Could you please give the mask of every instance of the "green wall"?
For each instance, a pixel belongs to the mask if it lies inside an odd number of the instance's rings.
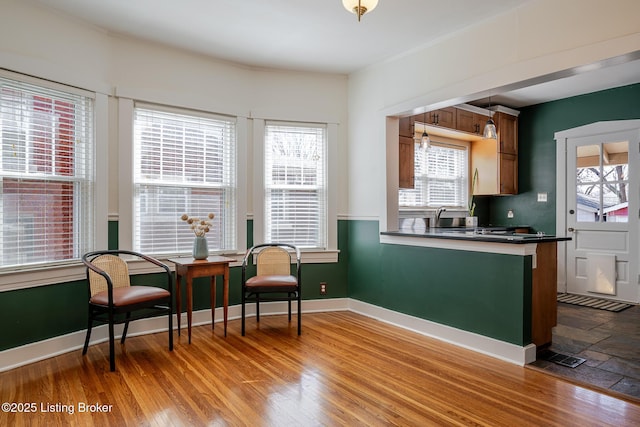
[[[4,325],[2,336],[0,340],[0,350],[4,350],[21,345],[69,333],[86,328],[87,320],[87,303],[88,295],[86,287],[82,281],[61,284],[0,293],[0,321]]]
[[[0,293],[0,322],[3,326],[3,331],[0,337],[0,351],[85,329],[87,325],[87,306],[88,292],[85,280],[37,287]],[[303,291],[303,299],[340,298],[347,298],[347,239],[347,221],[338,221],[338,247],[340,251],[338,263],[316,264],[306,264],[302,265]],[[210,309],[208,279],[195,279],[193,290],[194,310]],[[241,278],[241,267],[233,267],[231,271],[229,305],[239,304],[241,300],[240,286]],[[163,275],[159,274],[135,276],[131,283],[164,286],[166,282]],[[109,225],[108,248],[117,248],[117,222],[110,221]],[[216,306],[222,306],[222,279],[217,277],[216,296]],[[328,283],[328,295],[320,296],[319,285],[320,281]],[[185,286],[182,286],[182,301],[185,308],[186,294]],[[248,227],[248,236],[252,236],[253,224],[249,220]]]
[[[519,160],[518,165],[519,195],[489,198],[488,211],[482,211],[489,214],[490,223],[504,225],[517,225],[524,224],[532,226],[535,231],[543,231],[548,234],[555,234],[556,196],[556,143],[553,136],[556,132],[600,121],[640,119],[640,84],[627,86],[564,99],[556,101],[532,106],[522,109],[519,118]],[[548,192],[548,203],[537,202],[537,192]],[[506,214],[508,209],[514,209],[515,215],[513,219],[507,219]]]
[[[351,298],[399,312],[491,337],[518,345],[530,344],[531,314],[531,257],[384,244],[379,244],[378,221],[349,221],[349,294]],[[522,282],[525,286],[513,286]]]

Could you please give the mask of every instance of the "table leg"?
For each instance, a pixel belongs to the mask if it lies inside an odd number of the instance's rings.
[[[188,274],[186,279],[187,299],[187,311],[188,333],[188,341],[190,345],[191,339],[192,315],[192,311],[193,307],[192,300],[192,279]]]
[[[225,266],[223,280],[224,278],[223,289],[223,305],[224,327],[224,336],[227,337],[227,329],[228,309],[229,287],[229,267],[227,263]]]
[[[182,276],[176,272],[176,304],[177,322],[178,334],[180,337],[181,325],[181,284]]]
[[[211,313],[211,317],[212,321],[211,326],[212,324],[211,329],[214,330],[215,318],[216,296],[216,277],[215,275],[210,277],[210,293]]]

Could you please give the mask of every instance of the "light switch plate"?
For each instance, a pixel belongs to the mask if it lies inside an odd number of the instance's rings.
[[[542,193],[537,193],[537,201],[540,202],[547,202],[547,193],[545,192],[540,192]]]

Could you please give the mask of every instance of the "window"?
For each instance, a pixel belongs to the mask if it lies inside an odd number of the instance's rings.
[[[185,111],[177,111],[151,106],[141,106],[134,108],[134,204],[133,249],[144,253],[161,254],[185,253],[191,251],[195,234],[180,219],[182,214],[204,218],[209,213],[214,213],[213,228],[207,235],[209,249],[216,251],[229,251],[237,249],[236,236],[236,126],[235,119]]]
[[[577,147],[576,170],[576,221],[581,222],[628,222],[629,196],[629,141],[617,141],[587,145],[581,145]]]
[[[419,148],[419,144],[415,144],[415,185],[413,189],[399,189],[399,205],[406,207],[437,207],[446,206],[466,208],[466,203],[468,192],[468,152],[467,147],[450,144],[442,144],[434,143],[428,151]]]
[[[1,154],[0,177],[0,248],[2,269],[27,265],[56,263],[80,258],[83,253],[94,247],[94,212],[93,208],[94,174],[94,158],[93,99],[76,89],[60,90],[57,85],[28,83],[0,76],[0,150]]]
[[[278,123],[268,121],[265,126],[264,173],[265,198],[264,202],[265,218],[264,237],[267,242],[281,241],[293,244],[301,248],[327,249],[327,176],[326,172],[327,140],[327,127],[323,125]]]

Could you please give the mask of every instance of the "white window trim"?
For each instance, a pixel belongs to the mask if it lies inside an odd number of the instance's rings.
[[[96,248],[107,247],[108,235],[108,153],[109,137],[108,96],[105,94],[90,92],[94,100],[95,158],[94,207],[94,236]],[[17,269],[0,273],[0,292],[85,279],[86,273],[80,261],[70,261],[38,267],[31,266],[23,270]],[[79,91],[86,94],[86,91],[6,71],[0,70],[3,76],[47,87],[70,92]]]
[[[327,123],[327,246],[326,250],[308,249],[302,249],[302,263],[334,263],[338,261],[337,210],[338,142],[338,125],[334,123]],[[259,118],[253,118],[253,212],[253,240],[254,244],[263,243],[265,222],[262,213],[265,209],[264,202],[264,153],[265,119]]]
[[[119,145],[118,149],[119,163],[118,185],[119,191],[119,216],[118,231],[119,249],[133,250],[134,202],[133,198],[134,190],[133,180],[134,168],[133,148],[134,140],[134,100],[127,98],[118,98],[118,137]],[[247,181],[246,177],[247,143],[247,118],[238,116],[236,122],[237,153],[236,157],[237,191],[236,221],[237,253],[243,253],[246,249],[246,241]]]

